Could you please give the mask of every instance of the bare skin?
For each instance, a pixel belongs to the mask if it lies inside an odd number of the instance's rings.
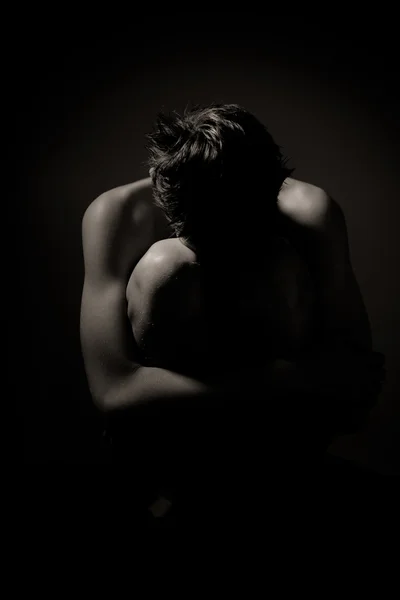
[[[265,364],[269,356],[288,360],[311,349],[313,334],[313,319],[314,297],[311,277],[306,265],[295,250],[284,239],[276,238],[268,247],[264,261],[258,260],[253,270],[236,269],[233,275],[228,265],[229,248],[223,250],[223,256],[215,256],[216,271],[208,293],[204,293],[205,277],[197,256],[181,239],[171,238],[156,242],[141,259],[131,275],[127,289],[128,311],[134,338],[146,364],[152,364],[186,372],[222,369],[224,364],[228,372],[235,361],[238,346],[242,348],[244,364]],[[206,311],[206,296],[211,310]],[[260,350],[260,337],[263,341],[262,347],[264,354]],[[273,253],[273,261],[267,254]]]
[[[236,346],[235,376],[217,378],[211,382],[161,367],[145,366],[140,363],[140,351],[132,335],[131,324],[127,316],[128,302],[131,322],[135,322],[135,302],[132,296],[135,280],[130,278],[135,267],[153,244],[170,236],[170,231],[163,214],[153,205],[150,179],[145,179],[107,192],[95,200],[86,211],[83,221],[83,245],[85,264],[85,279],[82,299],[81,320],[81,335],[83,355],[90,388],[96,405],[105,412],[113,412],[158,400],[180,397],[189,399],[206,397],[216,387],[221,389],[225,386],[231,392],[236,390],[241,348]],[[287,369],[291,372],[290,381],[293,386],[300,384],[305,388],[328,387],[336,393],[351,383],[353,396],[371,389],[372,365],[377,362],[371,352],[371,338],[368,320],[350,262],[345,221],[339,206],[320,188],[289,178],[283,186],[278,203],[282,219],[282,229],[307,266],[312,275],[324,344],[329,348],[329,360],[324,361],[322,355],[311,365],[285,365],[279,364],[278,377],[284,372],[284,381],[288,382]],[[268,383],[263,372],[262,381]],[[333,356],[332,349],[338,350]]]

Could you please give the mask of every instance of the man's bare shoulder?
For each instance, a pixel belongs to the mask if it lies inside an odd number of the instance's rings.
[[[154,205],[152,199],[152,191],[150,178],[146,178],[124,185],[113,188],[101,194],[88,206],[83,217],[84,221],[99,225],[103,222],[111,223],[117,221],[121,218],[127,219],[132,224],[141,225],[144,220],[154,211]]]
[[[127,298],[131,300],[138,291],[146,297],[157,295],[157,297],[168,295],[175,294],[193,284],[198,278],[199,266],[194,252],[185,246],[176,238],[158,240],[149,249],[140,260],[134,269],[127,287]]]
[[[82,222],[82,234],[83,250],[85,261],[85,273],[92,273],[95,265],[99,278],[104,278],[106,273],[123,278],[128,277],[136,264],[157,238],[156,221],[152,203],[148,196],[151,190],[146,179],[131,184],[112,189],[102,194],[93,201],[86,210]]]
[[[178,276],[190,271],[191,267],[197,266],[196,254],[186,246],[178,238],[170,238],[157,241],[152,245],[139,262],[135,269],[142,280],[144,278],[147,280],[151,279],[159,285],[165,283]]]
[[[148,177],[136,181],[113,188],[102,193],[94,202],[100,201],[100,199],[122,205],[140,200],[152,202],[152,186],[151,179]]]
[[[280,211],[284,216],[301,225],[313,227],[317,226],[321,223],[332,208],[336,204],[325,190],[312,184],[291,178],[287,178],[284,183],[278,198],[278,206]]]

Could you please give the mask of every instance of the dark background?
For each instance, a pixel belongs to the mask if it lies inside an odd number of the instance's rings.
[[[87,206],[96,196],[110,188],[146,176],[145,135],[159,109],[183,109],[187,103],[232,102],[244,105],[263,121],[296,167],[295,177],[325,188],[342,206],[347,218],[353,264],[371,319],[375,348],[387,355],[388,382],[365,431],[339,440],[331,451],[386,473],[396,472],[395,439],[398,428],[400,342],[399,337],[400,298],[398,276],[399,253],[397,172],[399,123],[395,109],[399,99],[395,90],[398,68],[392,24],[375,19],[350,21],[344,16],[337,21],[328,14],[318,22],[293,17],[263,19],[255,13],[209,14],[205,7],[193,13],[139,15],[134,24],[123,14],[115,27],[100,30],[92,23],[90,29],[65,22],[54,25],[51,35],[42,28],[26,44],[24,58],[14,76],[17,142],[16,211],[11,232],[17,252],[16,280],[17,334],[9,321],[11,381],[24,431],[24,462],[32,464],[102,464],[101,422],[91,405],[80,352],[79,335],[79,313],[83,274],[80,221]]]

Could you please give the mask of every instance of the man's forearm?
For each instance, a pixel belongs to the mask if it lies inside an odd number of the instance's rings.
[[[237,394],[246,387],[246,381],[251,384],[253,380],[250,374],[244,373],[240,376],[236,375],[226,375],[206,381],[162,368],[140,366],[130,375],[122,379],[114,386],[110,390],[102,402],[105,412],[113,412],[138,407],[145,407],[166,406],[178,403],[183,406],[190,407],[201,406],[210,401],[222,400],[232,394]]]
[[[100,404],[106,413],[125,413],[137,409],[159,409],[163,411],[175,407],[188,411],[206,408],[216,409],[220,406],[229,406],[229,410],[239,409],[245,405],[247,410],[251,410],[251,404],[257,412],[266,402],[282,400],[289,409],[288,404],[307,401],[310,410],[314,400],[320,405],[337,399],[342,404],[349,391],[349,380],[343,372],[345,365],[337,363],[335,354],[320,354],[309,355],[295,361],[277,360],[252,368],[237,368],[209,379],[193,377],[162,368],[141,366],[113,386]],[[354,365],[350,362],[350,369]]]
[[[342,392],[330,389],[329,382],[315,376],[320,366],[309,357],[307,364],[303,362],[275,361],[264,366],[237,370],[224,374],[212,381],[205,381],[165,369],[154,367],[140,367],[133,374],[111,390],[103,406],[108,415],[110,427],[126,431],[128,435],[136,437],[142,434],[134,427],[144,427],[150,437],[154,435],[155,427],[167,427],[170,420],[189,433],[203,423],[206,428],[213,423],[221,423],[224,428],[233,422],[239,431],[248,416],[252,415],[252,421],[287,430],[295,423],[315,427],[326,439],[327,446],[339,431],[350,433],[357,430],[352,414],[346,406]],[[161,420],[151,420],[151,429],[147,431],[148,421],[139,417],[146,415],[150,417],[160,416]]]
[[[178,406],[190,409],[209,405],[216,406],[219,401],[223,402],[229,400],[230,406],[244,402],[248,403],[256,399],[286,396],[295,398],[299,394],[316,394],[325,391],[315,375],[318,370],[317,360],[310,356],[298,361],[278,360],[267,363],[262,367],[232,369],[232,372],[225,372],[210,379],[191,376],[163,368],[139,366],[133,373],[120,379],[117,384],[109,388],[108,394],[98,403],[107,414],[133,409]]]

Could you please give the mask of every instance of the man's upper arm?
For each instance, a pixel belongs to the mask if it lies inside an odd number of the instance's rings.
[[[135,348],[127,317],[126,296],[126,285],[133,266],[144,252],[143,243],[138,232],[136,236],[136,217],[131,204],[118,197],[113,198],[106,194],[93,201],[85,213],[82,224],[82,234],[85,274],[81,306],[81,320],[80,325],[82,350],[90,389],[94,400],[100,408],[108,391],[117,379],[133,371],[135,366]]]
[[[301,245],[315,279],[321,330],[323,334],[322,342],[334,346],[344,345],[350,349],[370,351],[372,347],[370,325],[361,293],[352,267],[346,222],[343,212],[339,205],[321,189],[305,184],[305,188],[300,192],[299,211],[297,222],[300,226],[301,234],[306,239]],[[307,196],[302,203],[301,194]]]
[[[321,249],[319,270],[320,292],[322,305],[325,310],[325,329],[333,338],[351,348],[368,351],[372,350],[372,343],[370,325],[365,305],[354,272],[351,262],[347,229],[345,218],[342,209],[334,200],[330,199],[321,229],[322,234],[320,245]]]

